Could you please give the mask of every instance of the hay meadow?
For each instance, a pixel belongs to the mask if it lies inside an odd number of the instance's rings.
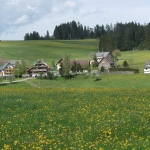
[[[143,74],[143,66],[145,62],[150,56],[150,51],[146,50],[142,51],[135,51],[123,51],[118,63],[122,63],[123,60],[128,60],[132,66],[140,69],[140,73],[131,75],[101,75],[101,80],[96,83],[92,77],[85,79],[81,76],[78,76],[70,80],[65,80],[60,77],[55,81],[45,80],[40,80],[32,79],[27,82],[21,82],[10,84],[4,84],[0,85],[0,149],[5,150],[73,150],[150,150],[150,87],[150,76]],[[29,60],[31,65],[39,59],[43,59],[46,63],[50,64],[52,60],[57,61],[66,54],[71,54],[71,58],[76,59],[89,59],[89,52],[97,52],[97,45],[96,40],[92,40],[59,41],[0,41],[0,47],[1,57],[8,59],[20,59]]]

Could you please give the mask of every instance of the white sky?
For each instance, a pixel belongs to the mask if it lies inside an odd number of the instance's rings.
[[[39,32],[39,34],[43,37],[47,30],[49,31],[50,35],[53,35],[53,32],[56,25],[60,25],[61,23],[65,23],[70,22],[74,20],[77,22],[79,21],[82,25],[88,26],[92,28],[97,25],[115,24],[116,22],[120,22],[124,23],[133,21],[142,24],[150,22],[149,14],[150,14],[150,0],[0,0],[0,40],[23,40],[25,33],[29,33],[35,31]]]

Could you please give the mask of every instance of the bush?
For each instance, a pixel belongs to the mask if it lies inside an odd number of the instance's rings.
[[[128,67],[129,65],[126,60],[123,62],[123,66],[125,67]]]
[[[134,73],[139,73],[139,69],[127,68],[109,68],[110,73],[111,72],[116,71],[134,71]]]
[[[48,79],[52,80],[55,79],[54,73],[48,72],[47,75]]]
[[[100,75],[96,75],[95,80],[93,81],[97,81],[101,80],[101,79]]]

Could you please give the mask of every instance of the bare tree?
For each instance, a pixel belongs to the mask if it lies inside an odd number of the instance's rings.
[[[118,49],[116,49],[112,51],[112,53],[114,61],[118,59],[116,58],[119,56],[121,56],[121,51]]]
[[[4,64],[6,61],[2,58],[0,56],[0,66],[4,65]]]

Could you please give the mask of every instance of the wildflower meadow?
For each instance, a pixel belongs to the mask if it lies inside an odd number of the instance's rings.
[[[3,150],[32,150],[98,150],[140,150],[150,150],[150,89],[110,88],[70,88],[53,89],[19,88],[11,89],[13,88],[1,88],[0,93],[0,149]]]

